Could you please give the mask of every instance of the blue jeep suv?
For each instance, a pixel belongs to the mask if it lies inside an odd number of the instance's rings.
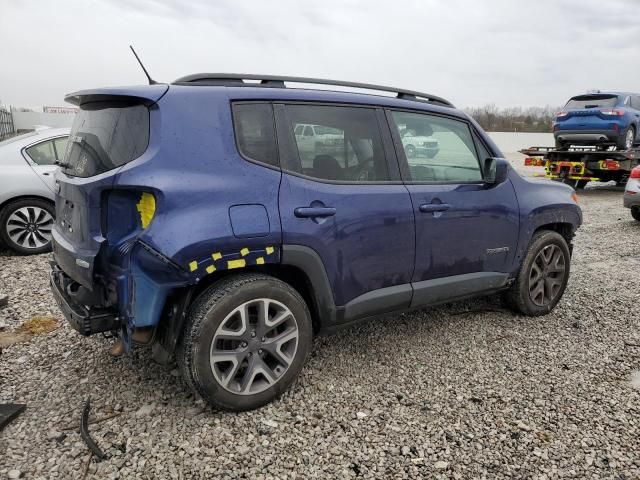
[[[57,180],[51,288],[68,322],[83,335],[112,331],[124,351],[141,342],[152,346],[154,358],[166,362],[175,356],[187,384],[215,407],[242,411],[262,406],[282,393],[300,372],[315,334],[326,333],[364,319],[501,291],[514,310],[533,317],[550,312],[562,296],[569,276],[572,236],[583,220],[574,191],[567,185],[523,178],[510,168],[493,142],[469,116],[434,95],[373,85],[289,77],[199,73],[169,84],[87,90],[66,97],[79,108]],[[434,137],[440,147],[436,154],[406,152],[401,133],[408,130]],[[290,88],[293,83],[338,85],[353,91],[336,91]],[[300,125],[314,125],[317,135],[306,135]],[[352,92],[362,88],[395,96]]]
[[[615,145],[618,150],[629,150],[637,143],[640,133],[640,95],[632,93],[608,92],[600,92],[572,97],[560,112],[556,114],[553,131],[556,142],[556,148],[563,150],[573,145],[588,145],[606,147]]]

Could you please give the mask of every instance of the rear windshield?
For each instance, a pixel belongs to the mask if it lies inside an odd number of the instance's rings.
[[[124,101],[120,102],[94,102],[83,104],[75,119],[70,135],[62,166],[64,172],[70,176],[87,177],[94,176],[123,165],[139,157],[147,149],[149,138],[149,112],[146,106]]]
[[[577,109],[600,108],[610,108],[616,106],[618,97],[614,95],[584,95],[571,98],[566,105],[564,109]]]

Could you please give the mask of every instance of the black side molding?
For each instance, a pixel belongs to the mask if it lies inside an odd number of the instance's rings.
[[[331,324],[335,323],[336,315],[336,308],[332,290],[324,265],[319,255],[312,249],[308,247],[299,245],[282,245],[281,264],[296,267],[303,271],[309,279],[312,286],[321,327],[322,329],[327,324]]]

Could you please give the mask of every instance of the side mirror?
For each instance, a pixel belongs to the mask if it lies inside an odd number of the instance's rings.
[[[507,178],[510,166],[507,160],[500,158],[490,157],[484,160],[483,173],[485,183],[491,185],[496,185],[504,182]]]

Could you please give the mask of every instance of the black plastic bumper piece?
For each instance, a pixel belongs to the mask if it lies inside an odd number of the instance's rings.
[[[54,265],[50,274],[50,285],[54,298],[66,319],[73,328],[84,336],[88,336],[96,333],[113,331],[120,328],[120,321],[117,310],[113,308],[92,307],[79,304],[70,295],[66,293],[66,289],[73,280],[68,277],[57,265]]]

